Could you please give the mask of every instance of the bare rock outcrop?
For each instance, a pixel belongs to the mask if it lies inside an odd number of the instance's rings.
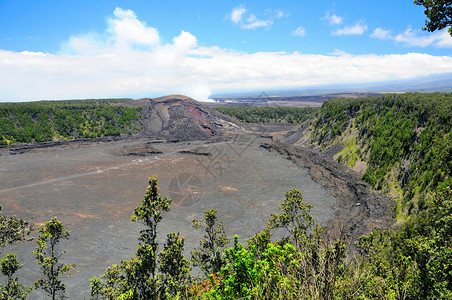
[[[165,138],[168,140],[188,141],[193,140],[207,140],[214,136],[218,136],[225,132],[238,132],[243,129],[231,119],[219,113],[205,105],[189,97],[181,95],[171,95],[152,99],[148,98],[132,101],[122,105],[137,107],[142,107],[143,135],[154,138]]]
[[[278,143],[261,144],[261,146],[271,151],[275,151],[299,165],[308,169],[313,179],[329,189],[338,200],[336,208],[335,216],[328,224],[328,229],[340,230],[354,242],[363,234],[367,234],[375,227],[387,227],[393,223],[394,202],[391,198],[383,194],[372,191],[370,185],[361,180],[361,176],[357,173],[332,159],[328,155],[306,147],[285,145]]]

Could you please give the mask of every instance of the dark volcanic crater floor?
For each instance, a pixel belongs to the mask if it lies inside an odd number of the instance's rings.
[[[330,191],[312,179],[308,171],[277,153],[259,147],[267,139],[251,136],[240,136],[231,140],[211,143],[201,142],[155,143],[149,145],[163,153],[144,156],[128,156],[123,153],[126,146],[147,144],[148,140],[135,140],[85,144],[74,144],[34,150],[22,154],[12,155],[5,151],[0,153],[0,199],[4,214],[30,218],[38,225],[56,216],[72,234],[69,240],[61,242],[60,248],[66,251],[62,260],[77,264],[70,278],[63,279],[67,284],[67,293],[70,298],[79,299],[89,296],[89,278],[95,275],[101,275],[109,265],[131,257],[136,249],[140,225],[129,221],[134,208],[140,204],[151,175],[157,175],[160,182],[161,193],[173,199],[172,210],[165,215],[159,227],[159,240],[163,243],[168,232],[175,231],[185,236],[187,253],[199,244],[202,234],[191,227],[190,223],[193,218],[200,218],[204,209],[217,208],[219,217],[224,221],[229,237],[238,234],[242,243],[264,227],[271,213],[277,212],[279,202],[283,201],[285,192],[295,187],[303,192],[304,201],[314,204],[313,215],[320,224],[325,225],[333,218],[337,201]],[[29,284],[40,276],[40,270],[31,253],[36,246],[36,242],[26,242],[4,250],[3,255],[12,250],[19,253],[19,258],[25,265],[20,272],[23,282]],[[29,299],[41,299],[43,294],[35,290]],[[187,153],[178,153],[183,150],[194,150]]]

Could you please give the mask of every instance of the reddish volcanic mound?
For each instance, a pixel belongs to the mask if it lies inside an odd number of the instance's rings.
[[[241,131],[241,127],[231,119],[202,104],[189,97],[181,95],[171,95],[152,99],[148,98],[132,101],[123,105],[142,108],[143,135],[155,138],[165,138],[169,140],[189,141],[190,140],[207,140],[214,136],[220,135],[224,132],[236,132]]]

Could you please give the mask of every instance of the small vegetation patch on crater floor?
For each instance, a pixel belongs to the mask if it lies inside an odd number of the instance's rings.
[[[135,155],[136,156],[146,156],[155,154],[159,154],[163,153],[163,152],[150,145],[149,143],[144,143],[146,144],[137,144],[129,146],[125,146],[119,149],[116,154],[122,156],[131,156]]]
[[[209,152],[207,152],[202,148],[194,148],[196,149],[184,150],[179,151],[180,154],[189,154],[203,156],[211,156],[213,155]]]

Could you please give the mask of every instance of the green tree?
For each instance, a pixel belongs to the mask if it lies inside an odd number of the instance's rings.
[[[190,278],[190,261],[186,259],[183,254],[184,248],[184,238],[177,233],[172,232],[167,235],[167,241],[163,249],[159,254],[159,270],[162,275],[162,281],[164,289],[164,293],[170,295],[170,297],[176,297],[184,289],[188,289]]]
[[[17,259],[17,254],[11,253],[1,260],[1,272],[6,278],[6,285],[4,286],[0,285],[0,299],[25,299],[31,289],[31,288],[24,286],[18,282],[18,277],[14,277],[14,274],[22,267]],[[13,243],[22,241],[29,240],[28,236],[33,231],[33,224],[25,219],[18,218],[15,216],[5,216],[1,214],[2,207],[0,204],[0,255],[3,247]]]
[[[244,247],[238,241],[238,237],[234,236],[234,247],[225,250],[227,263],[217,275],[213,274],[209,276],[211,286],[204,294],[204,299],[327,299],[334,299],[334,289],[337,279],[341,276],[345,254],[345,245],[339,240],[331,245],[324,244],[320,249],[316,249],[316,235],[307,236],[305,245],[302,250],[297,250],[292,243],[284,240],[274,243],[268,243],[263,251],[258,252],[254,243]]]
[[[264,229],[258,232],[256,232],[254,236],[247,241],[249,249],[253,247],[257,257],[260,258],[267,248],[268,244],[272,243],[271,239],[272,235],[269,225],[266,225],[268,226]]]
[[[32,288],[25,286],[18,282],[18,277],[14,277],[14,275],[23,265],[19,264],[16,254],[9,253],[7,256],[2,259],[0,263],[1,267],[1,273],[7,277],[6,285],[1,287],[0,288],[0,299],[25,299],[28,295]]]
[[[149,180],[149,185],[142,200],[142,204],[135,209],[131,219],[133,221],[140,221],[147,227],[140,231],[140,238],[139,236],[140,245],[137,254],[141,265],[140,270],[144,273],[137,277],[139,284],[139,288],[138,292],[144,297],[141,299],[151,299],[151,297],[155,297],[155,291],[157,287],[156,277],[157,261],[157,254],[158,244],[156,240],[157,238],[157,225],[162,219],[164,213],[169,211],[171,207],[171,201],[168,197],[161,197],[158,186],[158,180],[156,176],[152,176]]]
[[[108,268],[100,278],[94,277],[90,279],[91,285],[91,297],[98,299],[158,299],[162,289],[162,284],[157,275],[158,259],[157,252],[158,248],[157,237],[157,226],[162,219],[164,213],[170,211],[171,200],[160,195],[157,177],[151,176],[149,179],[149,185],[145,192],[141,205],[135,208],[131,221],[140,221],[145,225],[145,229],[140,230],[139,245],[134,257],[129,260],[124,260],[118,265],[114,265]],[[175,246],[180,248],[180,239],[174,239]]]
[[[272,228],[285,228],[290,234],[294,244],[297,249],[301,249],[301,244],[308,231],[313,228],[315,221],[310,214],[310,211],[314,205],[303,202],[302,193],[296,189],[293,189],[286,193],[286,198],[279,206],[281,213],[279,214],[273,214],[269,222],[269,226]]]
[[[229,240],[224,230],[224,225],[222,221],[218,221],[217,216],[217,209],[209,209],[202,212],[205,216],[201,219],[193,219],[192,224],[195,229],[199,229],[205,232],[204,239],[200,241],[200,247],[195,249],[191,253],[194,266],[200,266],[201,270],[207,275],[219,272],[225,263],[225,257],[222,249],[228,244]]]
[[[133,275],[135,268],[133,263],[137,260],[132,260],[128,261],[123,261],[118,265],[114,264],[106,269],[105,273],[100,277],[94,276],[89,279],[90,283],[91,297],[93,299],[107,299],[111,300],[122,299],[137,299],[134,293],[134,287],[129,280]]]
[[[289,232],[291,240],[300,258],[296,263],[298,268],[293,275],[295,280],[303,284],[296,291],[305,297],[303,298],[316,299],[332,299],[334,294],[334,287],[344,265],[345,253],[346,248],[345,243],[341,238],[334,240],[330,238],[325,238],[325,230],[320,226],[315,224],[315,220],[310,213],[313,205],[303,202],[302,193],[295,188],[286,193],[286,198],[279,206],[280,214],[273,214],[268,223],[269,228],[284,228]],[[285,245],[288,240],[283,240],[278,243]]]
[[[0,204],[0,248],[13,243],[21,241],[26,240],[29,235],[33,230],[33,224],[28,221],[29,220],[18,218],[15,216],[5,216],[1,214],[2,210],[2,206]]]
[[[432,32],[436,30],[440,30],[451,26],[452,24],[452,0],[416,0],[413,2],[417,5],[424,6],[425,10],[424,12],[428,20],[426,20],[426,27],[423,29]],[[452,37],[452,27],[448,31]]]
[[[356,282],[360,287],[358,293],[364,298],[380,298],[385,297],[397,299],[448,299],[452,297],[452,190],[448,186],[433,193],[427,201],[427,209],[415,216],[401,227],[398,231],[386,230],[375,230],[367,236],[362,236],[357,244],[362,254],[362,258],[347,270],[348,275],[341,282]],[[341,298],[346,298],[343,289]]]
[[[47,222],[41,227],[38,229],[40,234],[37,240],[38,245],[36,249],[33,253],[35,255],[37,263],[41,266],[41,269],[44,276],[39,280],[35,282],[35,286],[44,290],[51,296],[52,300],[59,298],[62,299],[64,298],[66,286],[60,279],[59,276],[66,273],[76,266],[73,264],[63,264],[58,262],[64,252],[58,250],[58,244],[60,240],[69,238],[70,232],[63,227],[62,223],[58,221],[56,217]]]

